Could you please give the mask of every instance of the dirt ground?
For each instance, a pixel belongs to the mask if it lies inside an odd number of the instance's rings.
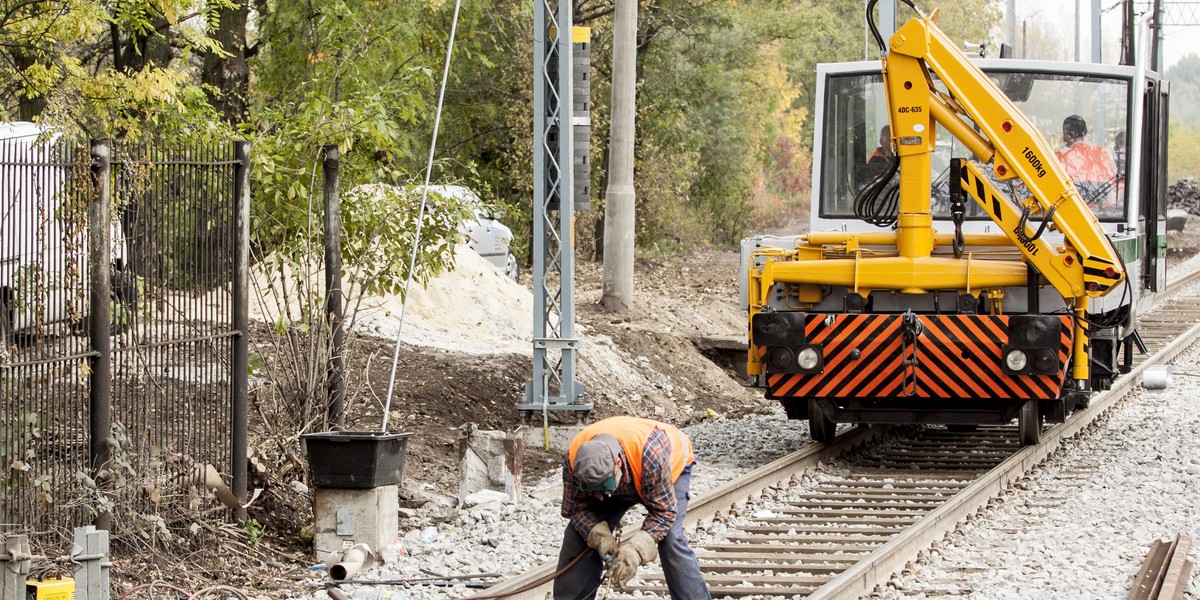
[[[732,418],[774,409],[757,391],[742,386],[727,353],[713,350],[714,341],[744,336],[745,322],[738,295],[738,253],[733,250],[700,249],[687,254],[639,259],[636,268],[634,308],[627,316],[608,313],[600,305],[602,265],[581,260],[577,265],[577,335],[586,342],[579,352],[579,376],[594,407],[592,419],[627,413],[688,425],[712,412]],[[522,424],[515,408],[531,375],[530,341],[532,317],[529,274],[518,285],[471,263],[469,256],[463,269],[470,279],[436,281],[412,299],[413,342],[401,346],[389,430],[413,432],[406,451],[403,500],[419,505],[431,496],[457,496],[459,481],[459,427],[472,422],[481,429],[510,431]],[[249,512],[263,527],[256,549],[222,561],[224,565],[254,564],[254,569],[201,569],[202,553],[172,562],[142,555],[117,559],[113,579],[123,588],[187,570],[198,585],[206,580],[260,590],[304,589],[311,557],[306,527],[311,521],[311,495],[293,482],[307,480],[300,456],[282,456],[266,447],[280,442],[253,430],[251,456],[275,456],[259,473],[252,473],[252,486],[265,488],[262,496]],[[356,396],[347,415],[347,430],[377,430],[380,425],[395,337],[380,328],[377,335],[357,334],[347,369],[347,387]],[[558,470],[562,456],[528,445],[523,460],[523,479],[530,483]],[[1200,250],[1200,226],[1169,235],[1168,259],[1178,263]],[[770,234],[800,233],[805,216],[771,229]],[[242,536],[236,528],[225,527],[226,540]]]
[[[579,377],[594,408],[593,420],[617,414],[632,414],[687,425],[703,418],[708,410],[729,417],[772,410],[774,403],[763,399],[759,391],[742,387],[727,354],[712,350],[713,339],[744,337],[744,316],[738,304],[738,252],[704,249],[684,255],[638,260],[634,311],[626,315],[612,315],[599,304],[602,264],[584,261],[577,266],[577,330],[584,341],[619,348],[627,365],[597,364],[589,361],[587,344],[580,352]],[[531,357],[516,354],[470,355],[405,344],[401,352],[392,430],[413,431],[404,468],[407,485],[450,496],[457,495],[459,480],[458,427],[470,422],[482,429],[511,430],[521,425],[515,410],[531,374]],[[380,367],[389,361],[395,341],[361,336],[359,360],[349,368],[352,377],[366,372],[368,362],[377,367],[370,371],[370,396],[384,397],[389,373]],[[1200,227],[1168,234],[1168,263],[1184,261],[1200,251]],[[535,446],[526,448],[524,477],[531,482],[558,468],[562,459]],[[643,375],[650,385],[640,390],[626,389],[616,371],[627,369]],[[351,416],[347,428],[377,427],[377,411]],[[573,421],[569,414],[558,420]]]
[[[635,309],[627,316],[614,316],[599,305],[602,266],[585,262],[577,266],[576,333],[586,341],[579,353],[579,378],[594,408],[591,419],[628,413],[687,425],[711,411],[731,417],[771,408],[758,394],[741,386],[731,371],[713,362],[701,349],[708,336],[738,336],[744,329],[744,317],[737,311],[737,253],[705,250],[688,255],[638,261]],[[482,429],[511,431],[522,424],[515,407],[522,400],[533,369],[529,354],[470,354],[405,344],[401,351],[390,430],[414,432],[406,451],[405,485],[444,495],[457,495],[459,480],[458,427],[472,422]],[[363,395],[376,399],[386,395],[389,373],[387,369],[395,340],[361,336],[355,362],[347,367],[353,389],[372,364]],[[561,458],[535,447],[527,448],[523,475],[530,481],[558,468]],[[348,429],[378,428],[378,406],[363,406],[363,411],[348,416]],[[551,414],[559,422],[574,422],[574,413]],[[532,312],[519,320],[530,329]],[[590,347],[603,351],[592,355]]]

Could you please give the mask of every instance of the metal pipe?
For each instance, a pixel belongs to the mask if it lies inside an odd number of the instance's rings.
[[[331,333],[327,386],[327,417],[330,423],[345,426],[344,399],[345,395],[344,364],[344,352],[345,342],[343,297],[341,272],[342,268],[341,239],[342,222],[340,212],[339,179],[339,153],[337,144],[324,145],[324,203],[325,269],[326,291],[325,313]]]
[[[360,571],[368,562],[373,563],[372,555],[368,546],[364,544],[357,544],[344,552],[340,562],[330,567],[329,571],[331,579],[340,581],[352,577]]]
[[[894,232],[813,232],[804,236],[808,243],[816,246],[845,244],[854,238],[862,246],[894,246],[896,242],[896,236]],[[978,234],[966,233],[963,238],[966,246],[987,246],[1010,247],[1014,244],[1005,234]],[[934,238],[935,246],[950,246],[953,242],[953,233],[935,233]]]
[[[768,288],[777,282],[843,286],[857,290],[895,290],[905,293],[925,293],[935,290],[955,290],[1025,286],[1028,272],[1023,261],[979,260],[975,261],[934,257],[908,258],[903,256],[861,259],[853,258],[816,261],[767,261],[762,270],[762,287]]]
[[[93,188],[88,210],[90,228],[88,260],[89,276],[89,331],[90,343],[96,354],[90,358],[89,398],[90,472],[102,489],[107,486],[100,478],[110,460],[111,398],[111,300],[110,296],[111,234],[111,206],[112,146],[110,140],[93,140],[91,144],[91,173]],[[98,529],[107,530],[111,528],[112,514],[104,510],[95,517],[94,524]]]
[[[232,399],[231,430],[230,443],[231,459],[232,491],[240,504],[244,505],[247,497],[248,479],[248,371],[249,317],[248,313],[249,283],[249,244],[250,192],[248,172],[250,167],[249,142],[239,141],[234,145],[235,156],[233,200],[235,215],[233,222],[234,244],[231,318],[233,327],[237,332],[237,338],[233,342],[231,389]],[[244,506],[234,510],[236,519],[245,519],[247,515]]]

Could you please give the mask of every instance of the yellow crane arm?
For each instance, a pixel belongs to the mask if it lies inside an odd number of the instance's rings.
[[[882,69],[888,100],[891,130],[900,162],[900,210],[897,240],[901,255],[921,255],[933,244],[930,205],[930,161],[935,142],[935,122],[962,142],[981,162],[991,162],[992,173],[999,182],[1019,178],[1029,188],[1033,199],[1018,203],[1001,191],[977,165],[968,162],[958,183],[984,209],[1025,256],[1065,298],[1103,297],[1126,277],[1118,255],[1043,136],[995,84],[956,47],[929,16],[913,17],[892,36]],[[1047,217],[1065,238],[1068,248],[1055,248],[1031,229]],[[949,98],[934,87],[931,74],[935,74],[949,92]]]

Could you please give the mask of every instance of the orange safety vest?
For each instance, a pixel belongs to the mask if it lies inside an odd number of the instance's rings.
[[[881,149],[878,148],[872,152],[865,162],[868,164],[872,163],[876,158],[880,159],[886,163],[889,160],[888,157]]]
[[[1073,182],[1093,182],[1097,183],[1114,182],[1116,175],[1115,165],[1112,157],[1104,147],[1079,142],[1069,147],[1056,152],[1056,156]]]
[[[608,434],[616,438],[622,449],[625,460],[629,467],[636,490],[642,495],[643,449],[649,436],[654,429],[664,430],[668,437],[670,445],[671,482],[677,481],[684,469],[694,461],[693,445],[684,433],[674,426],[648,419],[626,416],[617,416],[598,421],[581,430],[571,442],[568,452],[569,463],[573,469],[578,448],[584,443],[601,434]]]

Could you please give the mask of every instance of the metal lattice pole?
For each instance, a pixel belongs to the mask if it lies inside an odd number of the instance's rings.
[[[591,411],[592,404],[586,400],[583,385],[576,378],[576,353],[581,345],[574,332],[574,253],[572,232],[575,195],[574,172],[576,141],[573,129],[574,87],[573,36],[561,34],[572,31],[571,2],[563,0],[552,8],[550,0],[535,0],[534,7],[534,127],[533,267],[534,321],[532,378],[527,384],[523,403],[518,404],[519,414],[528,417],[535,411],[570,410],[582,416]]]

